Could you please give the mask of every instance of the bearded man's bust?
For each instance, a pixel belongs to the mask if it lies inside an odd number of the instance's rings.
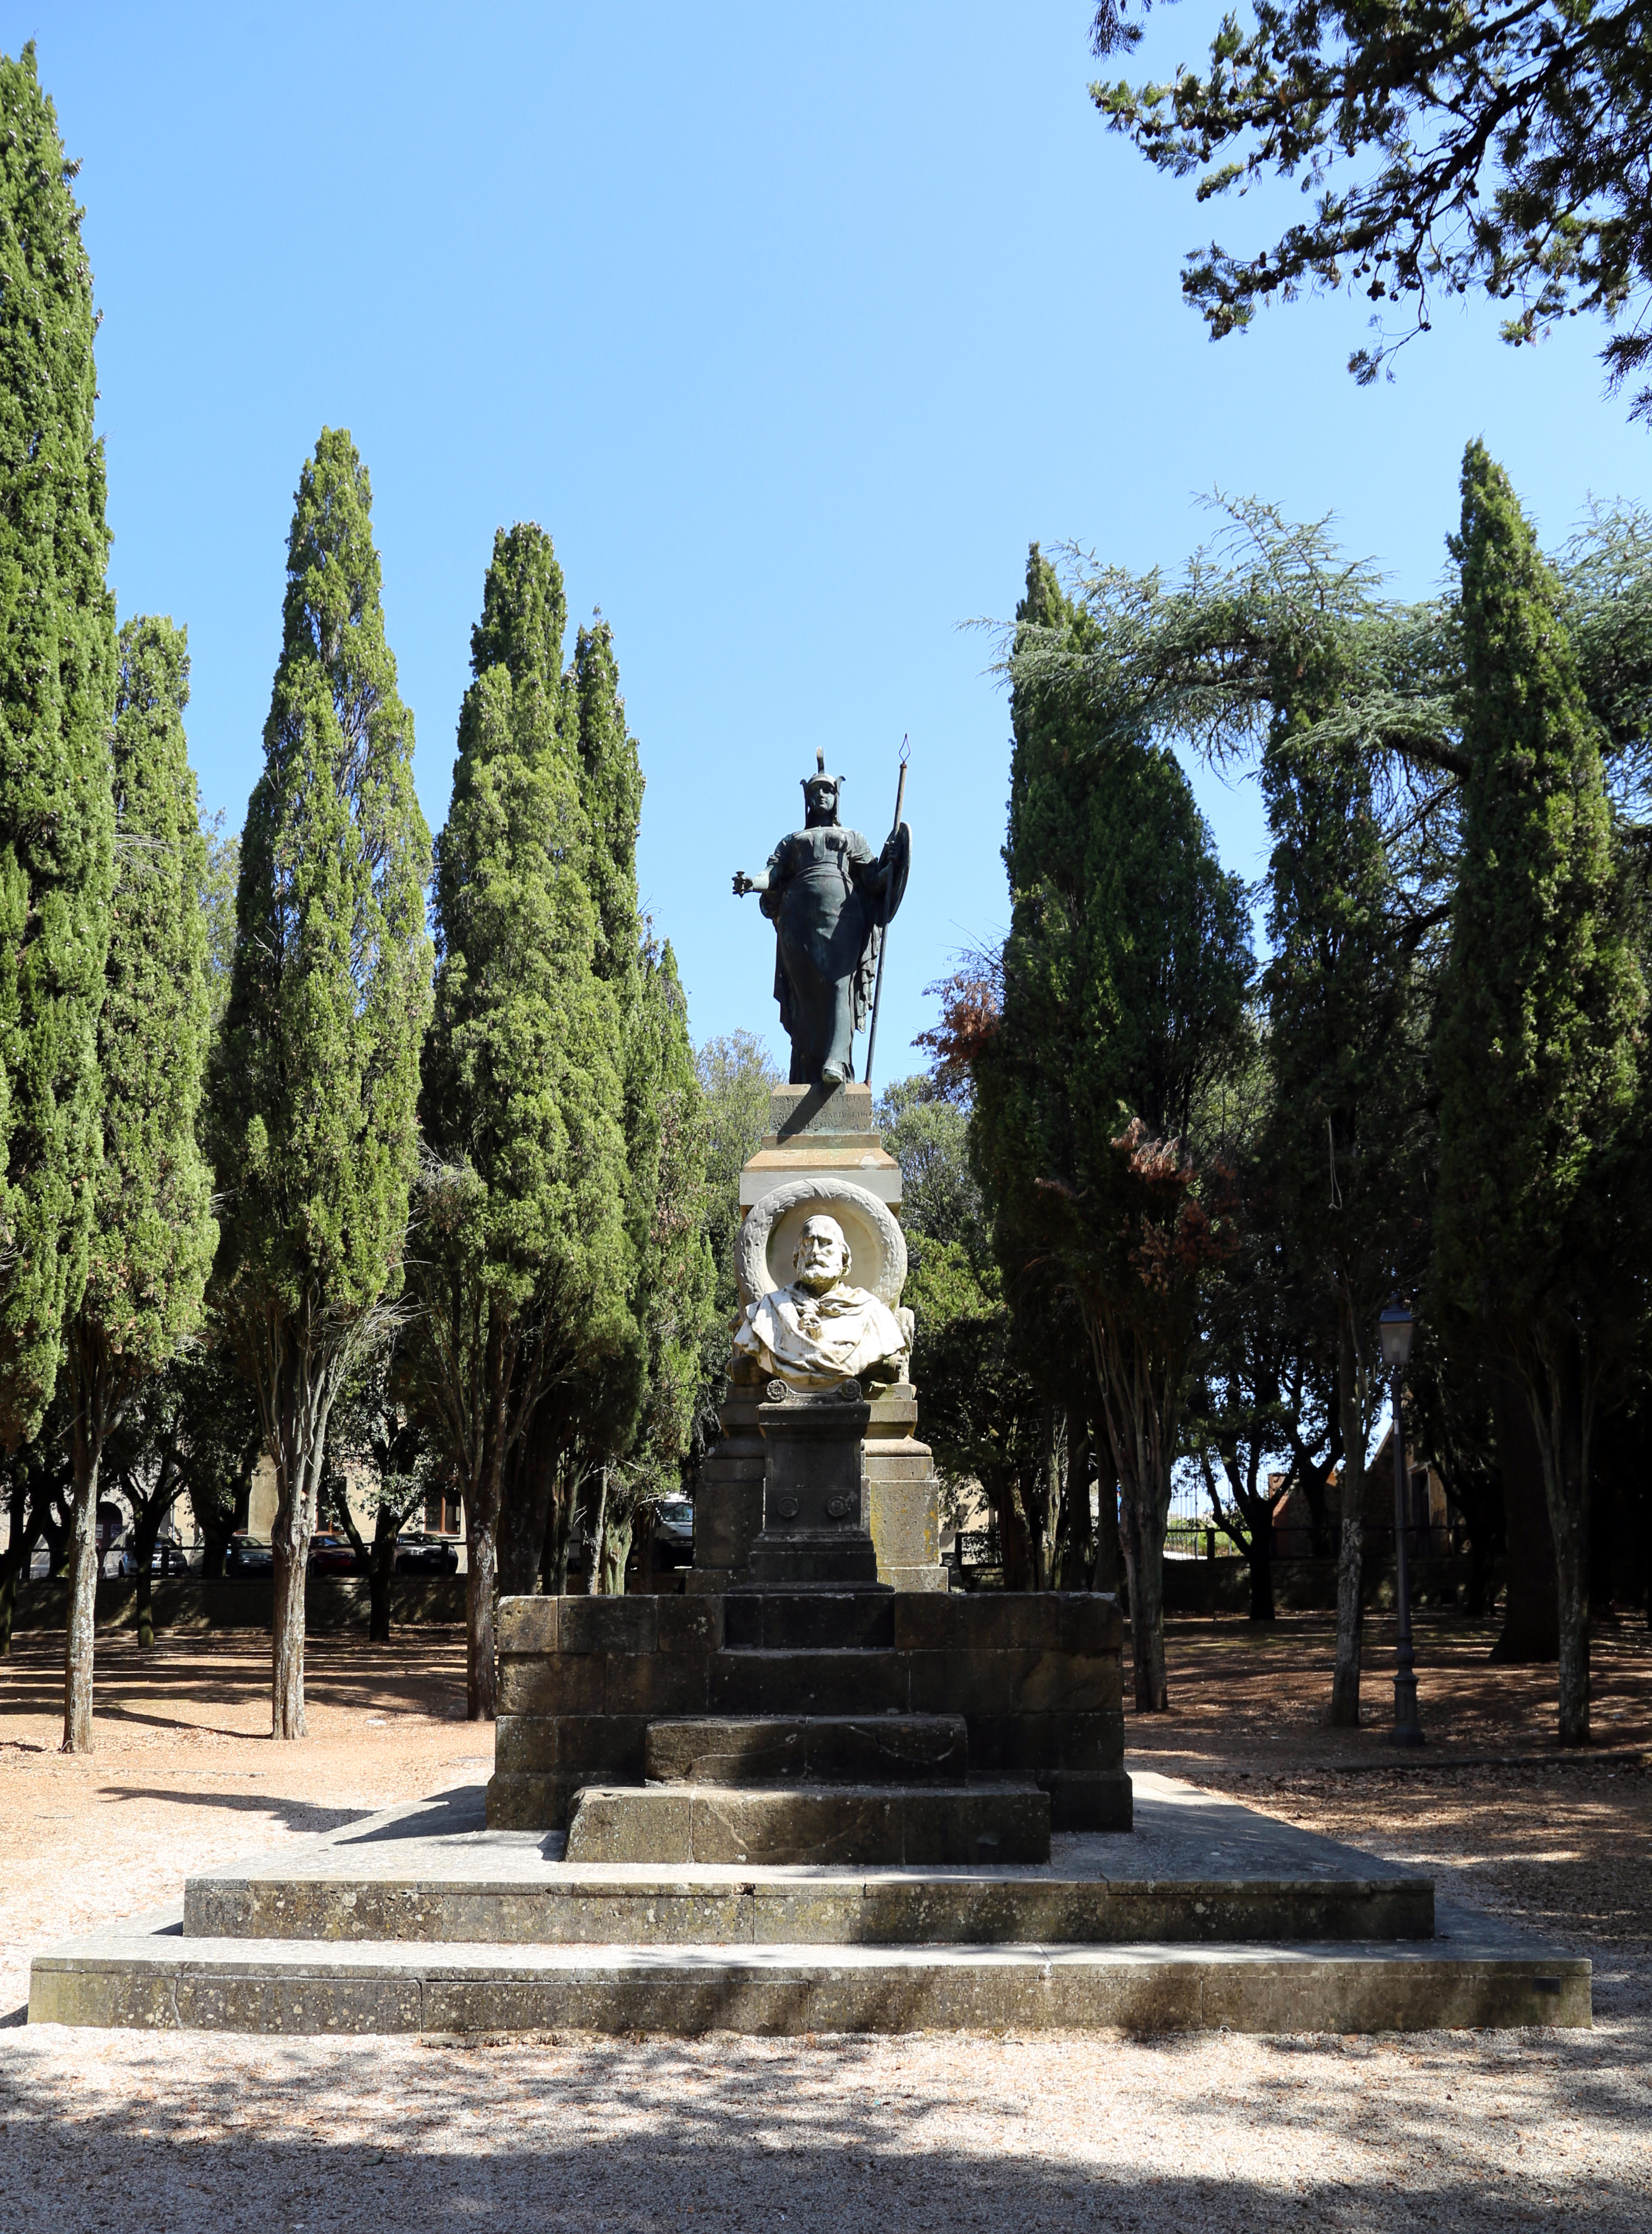
[[[806,1220],[794,1253],[793,1284],[764,1295],[747,1308],[735,1336],[735,1351],[799,1389],[823,1388],[851,1378],[890,1382],[904,1377],[908,1340],[891,1310],[876,1296],[848,1284],[851,1254],[842,1228],[830,1215],[816,1214]]]

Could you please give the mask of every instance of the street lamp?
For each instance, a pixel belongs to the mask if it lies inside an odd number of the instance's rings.
[[[1411,1630],[1407,1551],[1408,1517],[1401,1413],[1401,1376],[1409,1358],[1415,1323],[1413,1316],[1396,1291],[1388,1307],[1379,1316],[1378,1336],[1382,1358],[1390,1375],[1393,1427],[1395,1519],[1396,1590],[1398,1619],[1394,1682],[1394,1720],[1391,1741],[1398,1746],[1414,1747],[1425,1742],[1419,1719]]]

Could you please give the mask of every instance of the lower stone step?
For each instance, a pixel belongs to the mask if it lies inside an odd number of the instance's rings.
[[[184,1939],[176,1912],[129,1920],[34,1958],[29,2022],[287,2035],[537,2032],[564,2028],[689,2035],[721,2028],[751,2034],[1114,2027],[1138,2032],[1360,2033],[1440,2028],[1586,2027],[1591,2022],[1590,1963],[1525,1939],[1490,1918],[1443,1913],[1444,1939],[1394,1944],[921,1947],[523,1947]]]
[[[801,1785],[787,1787],[692,1784],[584,1787],[576,1797],[565,1851],[567,1863],[937,1865],[1048,1862],[1050,1851],[1050,1797],[1035,1787],[1005,1781],[968,1786]]]
[[[885,1715],[868,1716],[669,1718],[650,1723],[645,1739],[645,1773],[650,1782],[714,1784],[935,1782],[963,1786],[969,1773],[968,1726],[961,1715]]]

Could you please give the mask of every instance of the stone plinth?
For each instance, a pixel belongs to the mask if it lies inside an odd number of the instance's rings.
[[[871,1410],[853,1380],[817,1395],[799,1395],[777,1380],[768,1383],[757,1409],[759,1431],[764,1442],[763,1526],[750,1549],[748,1565],[754,1583],[769,1587],[818,1584],[878,1584],[878,1559],[868,1526],[868,1497],[861,1453]]]
[[[814,1593],[504,1599],[500,1616],[500,1682],[495,1773],[488,1787],[488,1822],[513,1829],[562,1829],[582,1787],[644,1783],[652,1726],[702,1719],[963,1716],[970,1777],[1013,1778],[1048,1794],[1050,1827],[1059,1832],[1128,1827],[1131,1785],[1123,1767],[1120,1616],[1116,1600],[1102,1594]]]
[[[900,1591],[946,1591],[950,1578],[939,1561],[938,1486],[930,1448],[917,1439],[917,1393],[909,1382],[867,1391],[867,1418],[863,1450],[868,1525],[877,1557],[878,1579]],[[695,1565],[685,1578],[689,1591],[721,1592],[750,1579],[750,1548],[762,1526],[766,1446],[760,1428],[759,1408],[766,1400],[766,1381],[755,1367],[741,1363],[734,1371],[729,1395],[720,1414],[724,1434],[702,1468],[695,1509]]]

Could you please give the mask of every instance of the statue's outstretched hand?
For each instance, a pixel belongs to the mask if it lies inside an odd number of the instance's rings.
[[[733,892],[735,897],[744,896],[753,889],[752,881],[744,871],[735,871],[733,879]]]

